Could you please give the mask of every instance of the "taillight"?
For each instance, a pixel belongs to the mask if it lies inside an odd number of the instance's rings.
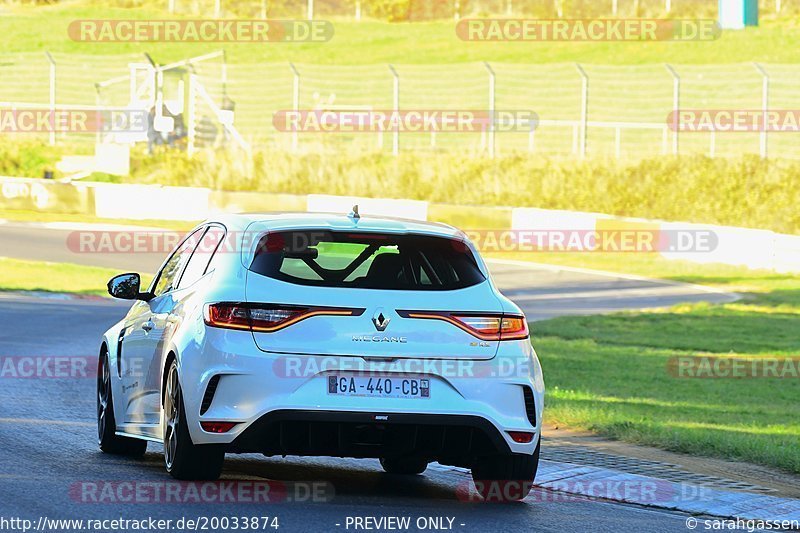
[[[530,443],[533,441],[534,435],[533,433],[523,432],[511,431],[507,432],[514,442],[524,444]]]
[[[343,308],[295,306],[243,303],[215,303],[206,305],[204,309],[204,322],[209,326],[230,329],[248,330],[256,332],[274,332],[311,317],[324,315],[329,316],[360,316],[366,309],[353,309]]]
[[[477,314],[452,312],[448,313],[420,311],[397,311],[400,316],[406,318],[431,319],[447,321],[478,338],[482,340],[500,341],[521,340],[529,337],[528,325],[524,316],[514,315],[486,314]]]
[[[226,433],[238,424],[234,422],[207,422],[203,421],[205,422],[201,422],[201,426],[204,431],[211,433]]]

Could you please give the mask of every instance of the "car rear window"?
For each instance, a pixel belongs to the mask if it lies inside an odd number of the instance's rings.
[[[486,279],[478,267],[470,249],[460,241],[439,237],[420,235],[402,235],[316,231],[292,231],[267,234],[260,238],[255,256],[250,267],[251,271],[275,279],[300,285],[395,290],[452,290],[469,287],[481,283]]]

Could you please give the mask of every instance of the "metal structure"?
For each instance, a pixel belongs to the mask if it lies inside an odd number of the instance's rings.
[[[740,64],[690,66],[670,65],[606,66],[601,65],[481,63],[430,65],[373,65],[351,66],[273,64],[228,64],[222,51],[163,65],[145,55],[101,56],[57,54],[7,54],[0,63],[0,105],[12,108],[83,106],[161,110],[163,102],[182,111],[187,128],[187,148],[191,154],[213,142],[202,142],[201,123],[211,123],[230,145],[248,151],[254,146],[299,152],[384,151],[396,155],[406,151],[456,152],[465,156],[502,156],[517,152],[569,158],[607,157],[629,159],[672,154],[676,156],[700,154],[714,157],[737,156],[748,152],[763,157],[800,158],[800,134],[757,130],[746,133],[678,131],[673,111],[684,109],[733,110],[797,110],[800,99],[800,65]],[[479,133],[408,132],[397,129],[377,134],[282,132],[275,129],[272,118],[277,111],[324,109],[346,110],[484,110],[489,112],[530,109],[539,115],[537,130],[497,131],[493,125]],[[46,133],[41,136],[51,143],[95,143],[99,137],[67,133]],[[232,119],[232,101],[237,105]]]

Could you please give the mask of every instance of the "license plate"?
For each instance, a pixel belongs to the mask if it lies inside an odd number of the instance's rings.
[[[397,398],[418,398],[425,399],[430,398],[430,380],[424,379],[397,377],[382,377],[350,376],[328,375],[327,389],[329,394],[343,396]]]

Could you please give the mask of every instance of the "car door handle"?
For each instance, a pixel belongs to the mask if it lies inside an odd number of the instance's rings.
[[[151,321],[147,321],[149,322],[145,322],[142,326],[142,329],[148,332],[152,330],[155,326],[155,324]]]

